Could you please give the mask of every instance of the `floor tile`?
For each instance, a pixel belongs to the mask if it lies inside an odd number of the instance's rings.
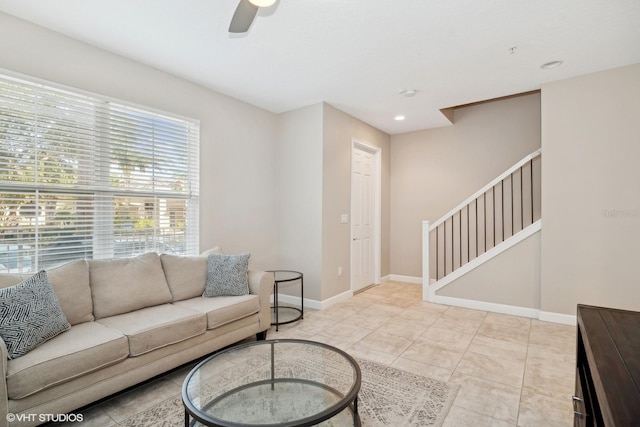
[[[305,318],[300,320],[294,324],[282,325],[278,328],[280,329],[284,326],[290,327],[295,327],[296,331],[304,332],[314,334],[316,334],[333,326],[339,321],[328,317],[319,316],[316,312],[310,314],[305,313]]]
[[[356,343],[345,350],[354,357],[358,358],[365,359],[384,364],[391,365],[397,358],[397,356],[387,353],[382,352],[360,344],[361,343]]]
[[[393,319],[393,316],[372,316],[368,313],[360,312],[356,314],[348,319],[349,322],[357,326],[363,327],[371,329],[376,329],[385,323]]]
[[[457,351],[444,348],[428,342],[420,341],[416,341],[401,354],[402,357],[412,360],[425,363],[447,369],[454,369],[462,357],[464,351]]]
[[[531,326],[531,319],[526,317],[521,317],[489,312],[485,318],[482,324],[492,325],[497,327],[513,329],[520,329],[528,331]]]
[[[420,300],[415,302],[407,307],[407,309],[418,310],[438,314],[443,314],[450,306],[439,304],[429,302]]]
[[[360,311],[374,303],[372,301],[364,298],[350,298],[340,302],[335,305],[343,308],[349,308],[356,311]]]
[[[420,321],[416,321],[397,318],[399,319],[391,319],[379,326],[375,331],[376,334],[381,333],[385,333],[403,337],[413,341],[423,334],[429,327]]]
[[[310,340],[327,344],[333,346],[342,350],[346,350],[353,344],[335,337],[331,337],[323,335],[318,334],[311,337]]]
[[[513,427],[514,424],[492,418],[458,406],[453,405],[449,411],[441,427]]]
[[[549,427],[565,427],[573,425],[574,416],[571,399],[561,400],[554,399],[543,395],[536,394],[526,390],[523,390],[521,399],[517,427],[538,427],[542,426]]]
[[[482,322],[482,318],[470,318],[450,316],[443,315],[439,318],[433,323],[432,327],[436,327],[442,329],[469,334],[475,334]]]
[[[331,307],[328,309],[315,312],[315,316],[320,317],[334,321],[342,321],[356,314],[360,311],[351,307]]]
[[[400,319],[415,321],[419,322],[425,326],[429,326],[433,324],[441,315],[441,313],[435,313],[416,309],[412,306],[409,307],[400,312],[396,317]]]
[[[575,369],[566,370],[559,367],[549,366],[527,365],[525,369],[523,388],[531,390],[534,393],[543,395],[562,400],[570,398],[575,389]]]
[[[378,302],[369,306],[361,312],[364,314],[376,316],[374,315],[378,315],[389,316],[389,317],[398,315],[399,313],[403,311],[403,308]]]
[[[372,349],[397,356],[403,353],[413,342],[413,340],[395,334],[384,332],[380,332],[378,330],[368,335],[358,342],[358,344]]]
[[[447,369],[425,363],[420,362],[402,357],[400,357],[395,360],[391,366],[421,375],[425,376],[445,382],[450,380],[453,369]]]
[[[380,301],[380,302],[386,304],[384,305],[391,306],[401,308],[405,308],[413,304],[413,301],[410,299],[399,297],[392,296],[388,296],[381,300]]]
[[[468,347],[474,336],[474,335],[462,332],[458,332],[454,330],[444,329],[437,327],[437,325],[433,325],[417,338],[417,341],[425,342],[454,351],[464,351]]]
[[[320,332],[319,334],[339,339],[347,342],[354,343],[359,341],[374,331],[374,329],[365,328],[346,322],[340,322]]]
[[[476,332],[480,335],[515,343],[527,344],[529,341],[529,337],[530,333],[529,328],[522,329],[516,328],[506,328],[494,324],[483,322]]]
[[[536,365],[542,367],[552,366],[557,368],[559,367],[566,370],[573,370],[575,367],[575,363],[576,355],[572,348],[546,347],[530,344],[527,350],[527,357],[526,361],[527,365]]]
[[[483,321],[487,316],[487,312],[478,310],[464,308],[462,307],[451,306],[444,312],[444,316],[460,318],[471,319],[479,321]]]
[[[505,358],[517,362],[524,363],[526,359],[528,346],[524,343],[512,342],[482,335],[478,332],[475,336],[468,347],[468,351],[489,356],[500,355],[501,358]]]
[[[542,347],[559,348],[563,349],[569,352],[575,352],[576,340],[576,331],[575,327],[547,322],[532,320],[531,329],[529,339],[529,344],[537,345]]]
[[[461,407],[492,418],[508,422],[512,425],[516,425],[521,394],[520,388],[507,386],[506,385],[473,377],[467,377],[460,382],[460,388],[454,402],[455,406]]]
[[[465,376],[472,376],[501,383],[507,385],[518,388],[522,387],[522,383],[524,374],[524,363],[516,362],[496,356],[488,356],[471,352],[467,352],[463,356],[454,372],[454,377],[458,374]]]

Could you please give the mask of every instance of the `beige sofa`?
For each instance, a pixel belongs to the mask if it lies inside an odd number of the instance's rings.
[[[42,423],[48,414],[64,414],[255,334],[263,340],[270,325],[270,297],[273,287],[273,277],[270,273],[248,270],[249,295],[237,296],[202,297],[207,275],[207,257],[186,257],[148,253],[135,258],[112,260],[74,261],[46,272],[71,328],[38,346],[23,356],[8,360],[6,345],[0,337],[0,361],[4,382],[0,383],[0,426],[30,426]],[[24,280],[28,275],[0,274],[0,287],[11,286]]]

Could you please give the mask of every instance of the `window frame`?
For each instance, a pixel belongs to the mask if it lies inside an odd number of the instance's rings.
[[[76,99],[86,99],[94,108],[91,114],[93,121],[91,128],[94,134],[91,138],[94,157],[82,166],[78,166],[77,180],[88,171],[81,168],[89,166],[93,172],[90,185],[65,186],[39,182],[37,153],[40,137],[36,129],[32,137],[34,154],[34,182],[14,182],[0,175],[0,193],[33,195],[38,213],[42,208],[38,201],[41,194],[55,194],[66,193],[79,198],[86,196],[92,200],[91,224],[93,228],[91,243],[92,254],[86,259],[101,259],[119,257],[115,248],[116,230],[116,208],[114,204],[117,198],[142,199],[143,212],[147,212],[147,203],[152,204],[154,247],[158,250],[157,232],[162,226],[158,209],[159,203],[164,200],[165,207],[172,200],[185,200],[183,255],[197,255],[199,250],[199,180],[200,124],[199,120],[87,91],[13,72],[0,68],[0,80],[26,86],[41,93],[52,92]],[[135,116],[137,123],[153,123],[150,139],[146,138],[145,147],[153,147],[149,168],[153,170],[150,180],[152,188],[148,190],[115,187],[110,184],[114,169],[114,148],[119,144],[126,148],[127,142],[115,142],[104,133],[115,128],[109,121],[114,119],[113,109],[117,109],[119,114]],[[179,150],[184,162],[184,170],[170,162],[171,158],[165,161],[169,168],[177,174],[185,174],[185,189],[156,189],[162,179],[154,173],[160,165],[156,151],[172,152]],[[173,126],[184,130],[184,136],[180,134],[158,142],[166,133],[154,135],[155,122],[164,123],[173,130]],[[39,218],[37,213],[34,227],[35,245],[31,273],[42,268],[39,264],[41,247],[38,241],[40,234],[38,230]],[[42,102],[54,102],[54,109],[61,109],[62,102],[55,104],[55,97],[51,96]],[[165,212],[168,218],[169,228],[176,224],[171,213]],[[169,140],[180,140],[184,147],[170,146]],[[20,242],[6,239],[4,244],[10,252],[10,246]],[[141,138],[145,136],[138,132],[131,132],[131,138]],[[0,271],[12,271],[11,266],[0,267]],[[164,182],[166,188],[168,180],[177,178],[167,175]],[[5,100],[5,93],[0,87],[0,99]],[[35,103],[31,114],[41,105]],[[0,233],[0,247],[4,237]],[[0,162],[11,157],[0,157]],[[16,229],[25,228],[20,224]],[[99,122],[107,119],[107,124]],[[0,127],[3,119],[0,115]]]

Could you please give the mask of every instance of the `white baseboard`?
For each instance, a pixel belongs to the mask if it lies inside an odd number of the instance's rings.
[[[435,295],[433,302],[448,305],[485,311],[531,318],[538,319],[540,310],[531,308],[500,304],[474,300],[445,296],[441,296]]]
[[[539,320],[569,325],[573,325],[573,326],[577,325],[577,315],[571,315],[559,313],[541,311],[540,313]]]
[[[492,312],[531,318],[550,322],[575,326],[578,318],[574,315],[570,315],[559,313],[547,312],[537,309],[479,301],[453,297],[435,295],[433,302],[441,304]]]
[[[391,275],[384,277],[389,277],[389,281],[403,282],[407,283],[418,284],[422,284],[422,277],[408,276],[391,274]]]
[[[347,291],[332,297],[326,300],[320,301],[312,299],[304,298],[304,307],[317,310],[324,310],[337,303],[345,300],[353,296],[353,291]],[[278,298],[280,302],[291,305],[300,306],[300,297],[283,294],[279,294]],[[273,303],[273,295],[271,300]]]

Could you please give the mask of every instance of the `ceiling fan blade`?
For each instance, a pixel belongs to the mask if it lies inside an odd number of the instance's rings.
[[[240,0],[240,1],[232,18],[229,28],[229,33],[244,33],[248,31],[256,15],[259,8],[253,4],[248,0]]]

